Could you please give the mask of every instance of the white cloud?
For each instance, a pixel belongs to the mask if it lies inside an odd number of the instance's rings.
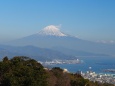
[[[115,43],[115,41],[113,40],[107,40],[109,41],[103,40],[97,40],[99,41],[95,41],[99,43],[104,43],[111,44]]]

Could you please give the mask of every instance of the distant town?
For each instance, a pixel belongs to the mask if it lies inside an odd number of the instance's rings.
[[[101,73],[97,74],[94,72],[90,70],[85,73],[83,73],[81,72],[82,77],[86,78],[84,79],[89,79],[91,81],[96,82],[96,81],[100,83],[105,83],[114,84],[115,86],[115,74],[107,74]]]

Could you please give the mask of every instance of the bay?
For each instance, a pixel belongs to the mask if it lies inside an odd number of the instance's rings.
[[[108,56],[110,57],[106,56],[104,57],[78,57],[78,59],[83,60],[83,63],[79,64],[58,64],[48,65],[48,67],[59,67],[63,69],[66,68],[64,69],[68,69],[69,72],[76,73],[78,71],[87,72],[85,71],[91,70],[97,73],[105,73],[104,70],[107,69],[115,69],[115,57],[110,56],[112,57]],[[90,66],[90,70],[89,68]],[[113,73],[115,73],[114,71]]]

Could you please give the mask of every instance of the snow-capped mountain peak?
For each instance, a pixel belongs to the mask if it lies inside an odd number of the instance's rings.
[[[47,35],[60,36],[68,36],[66,34],[62,33],[58,27],[53,25],[48,25],[50,26],[47,26],[38,33],[38,34],[43,35]]]

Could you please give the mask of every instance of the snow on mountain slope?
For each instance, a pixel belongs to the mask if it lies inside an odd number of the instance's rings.
[[[62,33],[58,27],[53,25],[50,25],[41,30],[38,34],[41,35],[46,35],[59,36],[68,36],[66,34]]]

